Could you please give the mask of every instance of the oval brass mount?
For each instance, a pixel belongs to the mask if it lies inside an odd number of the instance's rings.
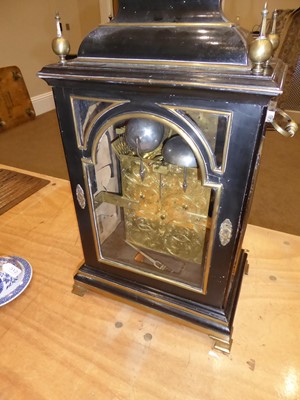
[[[85,193],[80,184],[77,184],[76,189],[76,196],[78,203],[82,209],[85,209],[86,205]]]
[[[219,238],[222,246],[226,246],[230,241],[232,236],[232,224],[230,220],[229,219],[225,219],[222,223],[220,227],[219,234]]]

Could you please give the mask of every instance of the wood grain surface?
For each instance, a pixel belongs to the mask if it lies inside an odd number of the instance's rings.
[[[1,216],[0,246],[2,255],[17,255],[28,260],[33,268],[33,278],[25,292],[12,302],[0,308],[0,400],[62,400],[66,399],[137,400],[252,399],[267,400],[282,399],[297,400],[300,395],[300,348],[298,338],[300,330],[300,237],[252,226],[248,227],[243,247],[249,250],[250,272],[244,279],[234,325],[232,352],[229,356],[212,350],[212,341],[195,327],[179,320],[106,294],[100,295],[89,293],[82,297],[72,294],[73,275],[83,256],[68,181],[37,175],[52,182]]]

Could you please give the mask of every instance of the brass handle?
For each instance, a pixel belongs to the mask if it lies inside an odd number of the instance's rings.
[[[282,135],[286,137],[293,137],[298,130],[299,127],[298,127],[297,123],[290,118],[289,115],[282,110],[280,109],[276,109],[276,113],[280,114],[287,122],[287,124],[284,128],[279,125],[275,120],[275,118],[272,122],[273,127]]]

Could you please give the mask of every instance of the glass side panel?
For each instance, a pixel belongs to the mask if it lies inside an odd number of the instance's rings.
[[[142,274],[149,274],[160,279],[166,280],[178,285],[201,289],[209,239],[215,195],[214,189],[202,186],[200,171],[195,155],[183,137],[161,121],[143,117],[123,120],[112,126],[100,137],[95,154],[91,186],[93,207],[95,211],[95,219],[100,255],[102,259],[120,268],[128,268]]]
[[[228,129],[230,126],[229,121],[230,117],[230,113],[220,113],[208,111],[201,110],[194,110],[190,109],[188,110],[182,110],[185,114],[187,116],[194,121],[201,130],[205,137],[211,149],[215,156],[216,165],[219,170],[225,161],[227,154]]]
[[[86,99],[82,98],[72,97],[72,101],[74,120],[75,123],[77,140],[79,147],[83,146],[84,142],[84,133],[97,114],[106,109],[112,103],[105,101],[100,101],[97,99]]]

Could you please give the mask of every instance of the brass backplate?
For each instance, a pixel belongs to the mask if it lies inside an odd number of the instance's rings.
[[[175,256],[184,260],[201,263],[202,259],[206,233],[209,221],[208,216],[208,210],[210,199],[211,189],[203,186],[199,177],[197,168],[185,168],[170,164],[164,165],[159,161],[144,159],[142,162],[139,158],[129,155],[120,155],[122,182],[122,197],[139,206],[125,209],[124,215],[126,234],[126,240],[140,247]],[[144,179],[140,177],[141,161],[145,170]]]

